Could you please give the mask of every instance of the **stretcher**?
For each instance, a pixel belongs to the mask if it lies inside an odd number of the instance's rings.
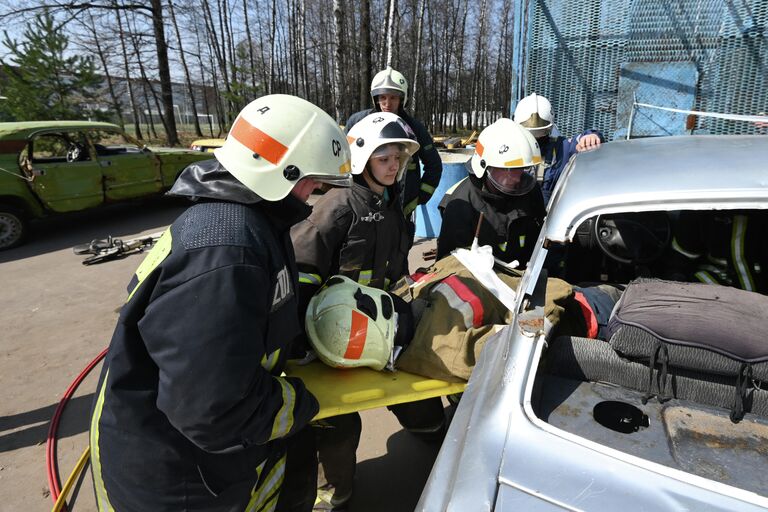
[[[401,371],[375,371],[369,368],[335,369],[327,366],[318,360],[305,365],[300,365],[295,361],[289,361],[285,370],[286,375],[301,378],[309,390],[318,400],[320,408],[314,419],[317,420],[333,416],[391,405],[416,401],[463,392],[466,386],[465,382],[457,383],[433,379]]]

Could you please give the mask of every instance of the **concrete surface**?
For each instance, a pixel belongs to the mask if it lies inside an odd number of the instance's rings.
[[[0,415],[0,512],[48,511],[53,506],[48,493],[45,464],[45,441],[50,419],[62,395],[72,380],[109,342],[120,308],[126,297],[126,286],[143,257],[139,255],[91,266],[82,266],[83,257],[72,254],[71,246],[109,235],[129,238],[162,230],[184,210],[185,203],[164,198],[112,207],[37,223],[27,245],[0,253],[0,380],[3,389]],[[359,457],[357,485],[349,511],[413,511],[438,449],[438,445],[424,443],[401,430],[393,415],[383,408],[363,413],[363,431]],[[86,446],[90,407],[100,367],[97,367],[82,384],[65,411],[59,431],[58,458],[62,484]],[[89,470],[76,492],[71,511],[86,512],[96,511]],[[434,247],[434,241],[420,240],[411,253],[411,268],[421,265],[421,252]]]

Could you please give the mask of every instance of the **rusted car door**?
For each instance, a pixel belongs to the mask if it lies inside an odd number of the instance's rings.
[[[57,212],[77,211],[97,206],[104,201],[101,169],[86,141],[82,133],[61,131],[37,134],[31,138],[20,157],[21,165],[33,178],[30,184],[33,191],[47,208]]]
[[[88,130],[87,135],[92,142],[103,177],[105,201],[112,201],[144,196],[159,193],[163,188],[159,167],[155,157],[150,151],[143,149],[124,137],[121,132],[113,132],[102,130]]]

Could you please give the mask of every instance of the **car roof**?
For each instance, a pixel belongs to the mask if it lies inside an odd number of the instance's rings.
[[[0,140],[21,140],[26,138],[36,132],[46,130],[69,129],[92,129],[96,128],[122,131],[119,126],[111,123],[83,121],[55,121],[5,122],[7,123],[0,123]]]
[[[544,228],[544,237],[554,241],[566,241],[572,239],[573,232],[584,219],[598,214],[633,211],[701,209],[768,208],[768,136],[688,136],[649,138],[610,142],[594,150],[577,155],[566,169],[556,188]]]

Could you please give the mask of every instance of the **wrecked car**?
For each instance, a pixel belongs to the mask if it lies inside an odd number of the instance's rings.
[[[97,122],[65,121],[0,123],[0,250],[14,247],[22,243],[28,231],[28,221],[50,215],[89,209],[105,204],[159,194],[170,188],[178,175],[189,163],[212,157],[208,154],[182,149],[147,147],[129,136],[117,125]]]
[[[764,342],[766,265],[743,257],[748,246],[741,228],[755,227],[763,240],[768,200],[768,139],[758,136],[685,136],[612,142],[571,159],[555,191],[550,209],[514,299],[514,320],[486,343],[462,397],[416,510],[652,510],[747,511],[768,509],[768,385],[768,343]],[[544,312],[547,275],[558,274],[571,283],[611,284],[624,292],[610,313],[608,335],[602,340],[571,335],[550,322]],[[670,264],[684,234],[708,236],[730,228],[726,238],[686,257],[699,259],[696,278],[683,283]],[[742,276],[715,275],[718,258],[735,265]],[[764,258],[766,243],[762,240],[754,247]],[[721,249],[720,257],[708,249]]]

